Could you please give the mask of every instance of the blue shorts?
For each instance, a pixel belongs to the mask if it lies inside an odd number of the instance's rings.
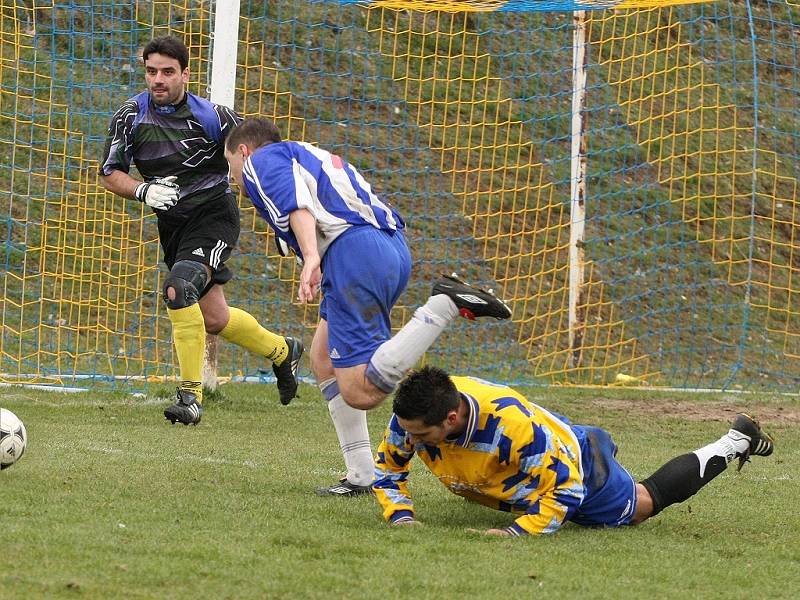
[[[328,351],[334,367],[343,368],[367,363],[380,345],[391,337],[390,311],[407,285],[411,269],[411,256],[402,232],[389,233],[370,226],[351,227],[337,238],[328,248],[322,259],[322,301],[319,315],[328,322]]]
[[[584,473],[584,483],[586,487],[586,498],[569,520],[584,526],[595,527],[615,527],[629,524],[634,516],[636,508],[636,482],[626,469],[616,461],[617,447],[610,436],[605,430],[595,427],[571,425],[581,444]]]

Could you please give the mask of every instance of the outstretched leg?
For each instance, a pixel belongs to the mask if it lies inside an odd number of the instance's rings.
[[[228,306],[221,286],[214,286],[211,291],[202,298],[200,302],[206,322],[206,332],[211,333],[218,333],[222,338],[272,362],[272,369],[275,375],[281,403],[287,406],[296,395],[298,386],[296,378],[297,368],[304,349],[301,341],[291,337],[284,337],[274,333],[261,326],[252,315],[241,309]]]
[[[353,407],[366,410],[378,405],[390,394],[408,371],[414,367],[448,325],[459,315],[472,319],[479,317],[492,317],[505,320],[511,316],[511,310],[491,292],[474,287],[453,277],[444,277],[433,286],[431,295],[425,304],[416,310],[411,320],[390,339],[379,346],[367,364],[347,369],[337,369],[336,374],[346,401]]]
[[[774,451],[774,443],[771,437],[761,430],[759,423],[748,415],[739,413],[734,420],[730,430],[717,441],[693,452],[679,456],[668,462],[637,486],[638,504],[634,523],[640,522],[657,514],[668,506],[685,501],[727,468],[728,463],[739,457],[739,469],[752,456],[769,456]]]

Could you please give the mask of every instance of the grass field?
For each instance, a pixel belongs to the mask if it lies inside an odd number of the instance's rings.
[[[303,386],[301,398],[281,407],[272,386],[233,384],[222,387],[224,397],[209,404],[199,427],[170,426],[160,418],[164,399],[108,393],[59,394],[15,388],[0,389],[0,403],[25,421],[29,434],[28,454],[16,465],[0,473],[0,598],[509,598],[520,597],[645,598],[795,598],[800,555],[800,520],[794,507],[800,491],[796,466],[800,457],[800,402],[797,398],[682,394],[625,390],[526,389],[531,399],[574,418],[609,428],[620,446],[621,461],[639,478],[644,478],[667,459],[718,438],[736,410],[749,406],[776,438],[776,453],[770,458],[756,458],[738,474],[731,468],[686,504],[671,508],[641,527],[592,531],[571,525],[551,537],[513,540],[481,537],[464,530],[509,525],[513,516],[472,505],[446,492],[421,465],[412,470],[412,484],[422,528],[388,529],[373,498],[329,499],[314,496],[314,486],[332,483],[340,473],[341,459],[323,400],[314,387]],[[371,433],[376,443],[389,416],[388,404],[370,414]]]

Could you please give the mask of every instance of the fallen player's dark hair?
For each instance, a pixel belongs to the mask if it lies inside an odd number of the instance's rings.
[[[241,144],[247,145],[251,150],[255,150],[267,144],[281,142],[281,137],[280,132],[274,122],[268,119],[260,117],[255,117],[246,119],[237,125],[226,138],[226,147],[229,152],[235,152],[237,147]]]
[[[151,54],[160,54],[174,59],[178,61],[182,72],[188,67],[189,57],[189,53],[185,44],[176,37],[168,35],[154,38],[144,47],[142,54],[143,60],[146,61]]]
[[[460,395],[455,385],[446,372],[436,367],[426,366],[421,369],[412,373],[401,382],[395,392],[393,404],[393,411],[398,417],[408,420],[421,419],[425,425],[439,425],[445,420],[449,411],[458,409],[460,401]]]

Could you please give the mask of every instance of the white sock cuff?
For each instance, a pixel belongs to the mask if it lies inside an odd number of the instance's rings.
[[[437,319],[437,324],[443,327],[459,315],[459,311],[454,301],[444,294],[437,294],[429,298],[425,305],[418,308],[415,312],[415,318],[419,312],[420,314],[419,318],[424,321],[424,315]]]
[[[700,478],[704,476],[706,466],[709,460],[715,456],[724,457],[728,464],[736,457],[740,444],[735,440],[726,434],[715,442],[704,447],[694,451],[694,453],[698,458],[700,465]],[[747,448],[743,448],[742,452]]]
[[[330,402],[335,396],[340,394],[338,383],[335,377],[333,377],[318,383],[318,387],[322,393],[326,401]]]

